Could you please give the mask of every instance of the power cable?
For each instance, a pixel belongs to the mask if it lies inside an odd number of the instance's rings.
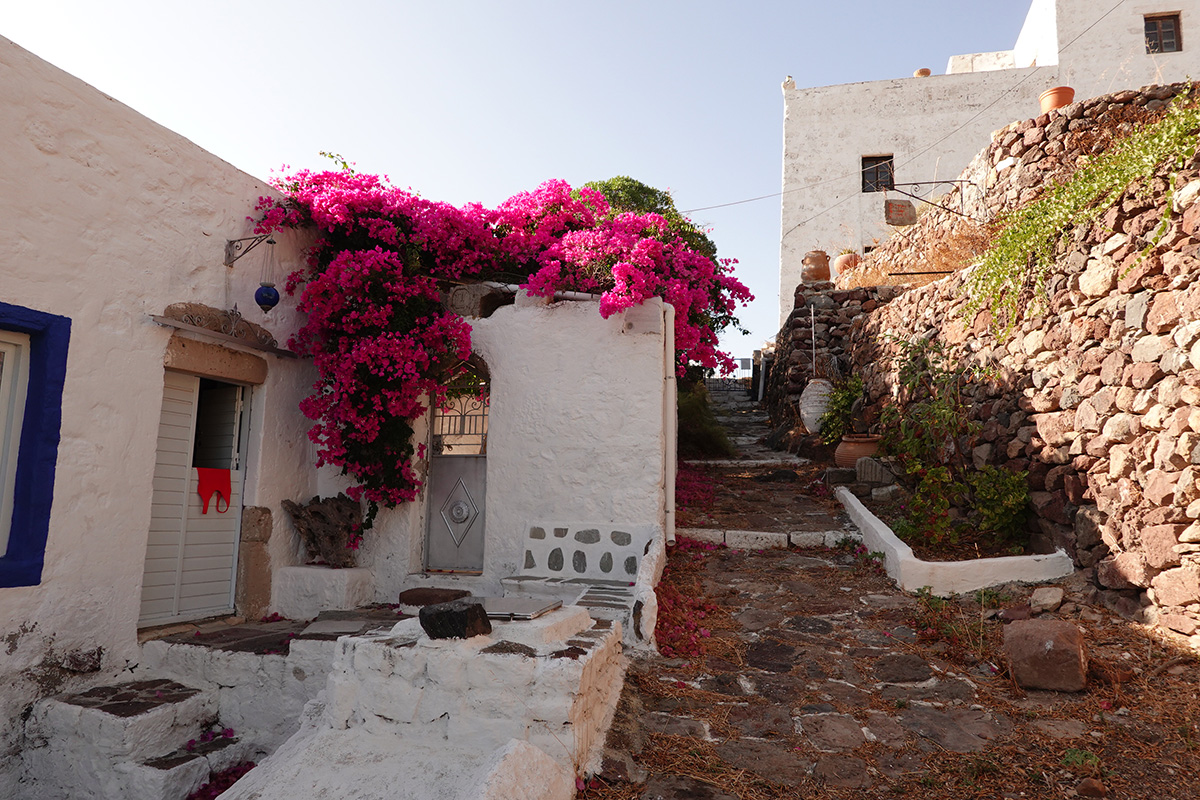
[[[898,167],[906,166],[934,148],[960,132],[1038,73],[1031,71],[1016,83],[996,96],[992,102],[982,108],[966,121],[903,162]],[[861,170],[830,178],[825,179],[800,187],[742,200],[685,210],[680,213],[685,214],[733,206],[783,196],[784,194],[809,190],[825,184],[848,179],[861,174]],[[1058,48],[1060,55],[1127,1],[1119,0],[1116,4],[1089,25],[1066,44]],[[780,238],[785,237],[797,228],[838,207],[848,201],[854,195],[850,195],[845,198],[822,210],[793,226],[783,233]]]

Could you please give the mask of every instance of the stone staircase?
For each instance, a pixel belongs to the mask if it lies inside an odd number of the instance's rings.
[[[249,745],[213,729],[217,724],[217,700],[214,693],[192,688],[166,678],[96,687],[81,693],[45,699],[36,704],[26,725],[26,780],[36,786],[39,797],[78,800],[183,800],[214,773],[252,758]]]

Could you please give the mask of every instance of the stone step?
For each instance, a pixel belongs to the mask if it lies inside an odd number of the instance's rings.
[[[247,748],[226,736],[210,742],[201,742],[203,732],[216,722],[216,696],[163,678],[94,688],[81,693],[45,699],[36,704],[27,723],[25,759],[27,777],[44,796],[96,800],[182,800],[209,778],[209,772],[245,760]]]
[[[207,742],[199,742],[190,750],[184,748],[173,753],[143,762],[126,762],[115,765],[114,774],[120,778],[122,785],[121,798],[129,800],[184,800],[198,788],[210,780],[212,775],[235,765],[256,759],[259,755],[256,749],[238,739],[220,736]]]
[[[182,747],[206,725],[215,722],[217,716],[215,695],[166,679],[154,679],[93,688],[77,694],[49,698],[38,703],[26,727],[27,736],[52,742],[65,739],[82,737],[97,755],[125,760],[142,760],[164,755]]]

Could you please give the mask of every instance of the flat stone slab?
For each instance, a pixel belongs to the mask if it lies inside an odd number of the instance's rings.
[[[789,786],[798,784],[809,777],[814,763],[799,756],[789,748],[786,742],[777,743],[749,740],[732,740],[720,744],[716,749],[718,757],[729,766],[739,769],[744,769],[768,781]]]
[[[774,705],[736,705],[729,710],[728,722],[735,727],[745,736],[760,738],[766,738],[770,736],[787,736],[793,732],[793,720],[787,708]]]
[[[759,641],[751,645],[746,656],[747,663],[751,666],[765,671],[777,673],[789,673],[795,664],[796,648],[791,646],[771,641]]]
[[[199,694],[199,690],[165,679],[155,679],[120,684],[95,687],[86,691],[61,698],[64,703],[93,709],[120,717],[136,716],[157,707],[179,702]]]
[[[876,661],[874,665],[875,676],[879,680],[886,683],[909,683],[925,681],[933,677],[933,672],[929,664],[916,655],[907,653],[891,654],[883,656]]]
[[[724,793],[712,785],[692,778],[655,774],[646,782],[646,787],[640,796],[641,800],[740,800],[736,796]]]
[[[827,786],[839,788],[869,788],[874,782],[868,773],[866,762],[861,758],[845,755],[828,755],[820,758],[817,762],[814,769],[814,775]]]
[[[310,624],[302,630],[302,635],[347,635],[359,633],[363,626],[362,620],[319,620]]]
[[[944,749],[960,753],[983,751],[989,741],[1011,730],[1011,724],[1004,720],[990,718],[981,711],[975,710],[944,711],[931,707],[916,707],[905,710],[900,716],[898,723],[906,729],[932,741]]]
[[[418,587],[401,591],[398,596],[398,603],[407,606],[423,606],[443,603],[471,596],[471,592],[466,590],[430,587]]]
[[[816,749],[827,752],[835,752],[853,749],[865,743],[866,738],[859,723],[851,716],[846,714],[814,714],[800,716],[796,723],[797,732],[802,733]]]

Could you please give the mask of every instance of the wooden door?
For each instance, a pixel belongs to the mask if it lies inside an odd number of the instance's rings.
[[[240,462],[244,388],[167,370],[158,435],[151,518],[142,589],[140,625],[153,625],[232,613],[240,526],[243,473]],[[219,497],[210,497],[206,513],[198,490],[198,467],[229,471],[230,496],[228,506]]]

